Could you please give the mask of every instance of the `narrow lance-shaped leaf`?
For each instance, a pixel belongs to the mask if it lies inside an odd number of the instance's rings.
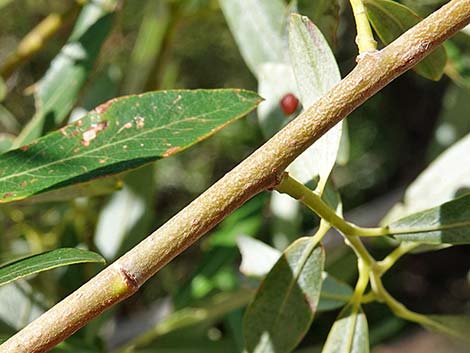
[[[221,0],[220,5],[228,24],[246,63],[254,75],[258,77],[259,66],[264,63],[269,62],[287,62],[286,51],[283,35],[287,13],[287,8],[282,0]]]
[[[322,279],[322,273],[325,257],[323,248],[316,246],[311,237],[305,237],[299,239],[289,246],[260,286],[255,298],[246,311],[244,322],[244,333],[247,352],[266,353],[284,353],[291,352],[300,341],[310,326],[315,313],[320,295]]]
[[[283,255],[280,251],[254,238],[243,236],[238,236],[237,242],[242,258],[242,262],[240,266],[240,272],[247,276],[261,278],[268,274],[278,260]],[[338,280],[327,273],[328,272],[322,272],[322,283],[319,303],[316,311],[326,311],[335,309],[343,306],[349,301],[353,293],[352,289],[349,285]]]
[[[85,250],[73,248],[62,248],[31,256],[5,265],[0,267],[0,286],[27,276],[55,268],[79,263],[94,262],[99,262],[104,263],[105,261],[101,256],[93,252]]]
[[[392,223],[388,227],[391,234],[395,234],[394,237],[403,241],[412,241],[430,244],[470,244],[470,193],[455,200],[443,204],[437,207],[426,210],[409,216]]]
[[[27,145],[0,156],[0,203],[21,199],[52,188],[57,188],[111,174],[115,174],[176,153],[211,135],[229,123],[245,115],[255,108],[260,99],[255,93],[241,90],[177,90],[171,91],[152,92],[136,96],[129,96],[112,100],[98,107],[83,118]]]
[[[335,58],[324,37],[315,25],[306,17],[294,14],[290,18],[289,37],[289,46],[292,64],[303,107],[308,107],[341,80],[340,73]],[[317,187],[322,191],[336,160],[341,140],[342,123],[339,123],[318,140],[306,151],[302,154],[289,166],[288,170],[295,178],[304,183],[308,182],[318,175],[320,179]]]
[[[331,329],[326,342],[321,353],[369,353],[369,348],[368,330],[367,321],[365,315],[360,307],[356,307],[352,305],[349,305],[343,309],[338,318]]]
[[[62,202],[67,201],[81,197],[93,197],[110,194],[119,190],[122,189],[123,185],[121,178],[118,176],[111,176],[109,177],[101,178],[94,180],[64,187],[59,189],[55,189],[34,195],[25,199],[14,202],[15,205],[28,205],[53,202]]]
[[[363,0],[367,10],[367,15],[374,29],[384,44],[389,44],[410,28],[422,20],[419,16],[410,9],[403,5],[391,0]],[[447,58],[445,49],[441,45],[436,50],[414,67],[414,70],[423,77],[436,81],[440,79],[443,73]]]
[[[15,148],[28,143],[39,137],[45,132],[54,128],[63,122],[70,112],[98,56],[101,46],[111,29],[113,14],[117,4],[117,0],[99,0],[90,2],[83,7],[70,37],[60,52],[54,59],[45,75],[34,87],[35,96],[36,112],[32,120],[28,123],[15,142]]]

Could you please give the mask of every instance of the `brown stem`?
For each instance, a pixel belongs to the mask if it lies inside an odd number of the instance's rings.
[[[162,267],[183,251],[235,209],[259,192],[272,188],[278,183],[283,171],[293,160],[322,135],[366,100],[399,75],[408,70],[450,36],[470,22],[470,0],[452,0],[381,51],[365,55],[351,73],[335,87],[240,164],[164,225],[113,264],[0,346],[1,352],[30,353],[44,352],[66,338],[104,310],[127,297]]]

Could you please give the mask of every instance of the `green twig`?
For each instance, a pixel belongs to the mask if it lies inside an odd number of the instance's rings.
[[[369,283],[370,272],[370,268],[362,259],[358,259],[358,265],[359,277],[357,282],[355,288],[353,295],[351,299],[351,303],[356,310],[360,305],[362,301],[363,295]]]
[[[285,193],[298,200],[317,214],[332,226],[344,234],[352,236],[380,236],[388,234],[387,228],[365,228],[359,227],[346,221],[340,216],[323,201],[318,193],[310,189],[285,173],[281,183],[277,186],[275,188],[278,192]]]
[[[366,10],[362,1],[363,0],[350,0],[351,6],[352,8],[357,30],[356,44],[358,44],[359,54],[363,54],[368,52],[372,52],[376,51],[377,47],[377,43],[374,39],[372,31],[367,15]]]
[[[402,256],[416,248],[420,244],[413,242],[402,242],[398,247],[394,249],[391,253],[382,260],[377,263],[378,271],[379,274],[382,275],[390,269]]]

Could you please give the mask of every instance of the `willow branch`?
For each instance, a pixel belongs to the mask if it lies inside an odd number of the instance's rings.
[[[470,0],[452,0],[381,51],[364,55],[354,70],[343,80],[302,114],[175,216],[138,245],[76,291],[41,316],[0,346],[1,352],[30,353],[45,352],[69,336],[92,319],[111,306],[133,294],[143,283],[176,256],[182,252],[234,210],[256,194],[273,187],[279,182],[284,170],[291,162],[314,142],[361,104],[395,78],[412,67],[450,36],[470,22]]]

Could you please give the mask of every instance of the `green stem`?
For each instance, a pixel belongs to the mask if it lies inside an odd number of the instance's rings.
[[[371,282],[373,285],[373,289],[378,299],[384,302],[391,310],[395,315],[404,319],[421,324],[422,325],[435,327],[436,323],[424,315],[414,312],[406,308],[403,304],[398,301],[387,291],[383,285],[380,275],[376,272],[372,272],[371,278]]]
[[[357,309],[360,305],[362,301],[363,295],[369,283],[370,271],[370,266],[363,261],[362,259],[358,259],[358,265],[359,277],[355,287],[355,290],[351,299],[351,304],[352,302],[353,307]]]
[[[412,250],[416,248],[420,244],[413,242],[402,242],[398,247],[394,249],[391,253],[382,260],[377,263],[377,270],[380,276],[382,275],[390,269],[398,260],[400,258],[407,253]]]
[[[318,193],[310,189],[285,173],[281,183],[275,188],[278,192],[285,193],[298,200],[313,211],[332,226],[344,234],[352,236],[380,236],[388,234],[387,228],[365,228],[359,227],[346,221],[340,216],[323,201]]]
[[[357,30],[356,44],[358,44],[359,54],[376,51],[377,47],[377,43],[374,39],[372,31],[367,15],[366,10],[362,1],[363,0],[350,0],[351,6],[352,8]]]

